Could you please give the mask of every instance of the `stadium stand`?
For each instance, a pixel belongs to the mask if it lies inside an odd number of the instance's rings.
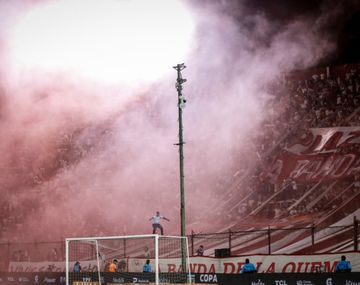
[[[192,247],[197,248],[201,243],[205,248],[204,255],[213,256],[216,249],[230,247],[232,255],[263,253],[269,253],[269,232],[271,240],[271,253],[307,253],[340,252],[354,249],[353,233],[354,229],[354,215],[359,216],[358,207],[360,200],[360,173],[355,173],[340,179],[314,179],[307,181],[289,178],[279,181],[274,172],[280,157],[295,143],[306,138],[309,130],[316,129],[355,127],[360,124],[360,64],[352,64],[319,69],[294,72],[281,78],[268,88],[273,95],[267,103],[269,113],[261,131],[249,138],[249,152],[254,154],[254,159],[245,159],[229,178],[219,182],[218,187],[224,190],[223,201],[217,201],[217,209],[225,210],[225,215],[219,216],[217,229],[218,233],[192,234]],[[56,144],[57,156],[55,164],[28,175],[18,183],[36,185],[54,175],[59,168],[65,169],[71,164],[90,153],[94,145],[90,138],[82,144],[77,144],[76,135],[79,129],[70,135],[65,133]],[[26,237],[19,236],[17,240],[0,244],[0,252],[14,260],[30,260],[34,261],[51,260],[64,260],[63,251],[63,241],[56,242],[57,237],[50,234],[43,239],[54,241],[37,244],[32,243],[26,244],[18,242]],[[30,203],[21,203],[22,211],[16,211],[19,202],[2,198],[0,216],[0,240],[10,240],[11,229],[22,227],[23,214],[31,213],[36,205]],[[335,150],[338,154],[359,153],[359,143]],[[17,167],[22,171],[21,163],[28,164],[29,157],[24,156]],[[83,230],[80,222],[77,231],[72,233],[75,237],[81,235]],[[92,210],[100,215],[105,213],[100,204],[98,209]],[[111,130],[103,131],[105,142],[107,136],[112,136]],[[96,228],[98,235],[102,235],[101,228]],[[20,200],[26,202],[26,196]],[[252,224],[245,222],[250,219]]]
[[[267,101],[270,117],[263,124],[264,131],[251,139],[258,142],[257,157],[256,162],[246,164],[234,174],[235,180],[228,187],[224,200],[218,205],[218,209],[227,209],[227,216],[219,223],[227,226],[222,228],[223,231],[241,229],[247,231],[245,239],[243,232],[238,238],[234,232],[231,239],[233,254],[264,253],[268,252],[266,231],[268,226],[272,227],[271,245],[272,252],[303,253],[349,250],[354,250],[353,232],[354,228],[352,223],[360,202],[359,177],[357,173],[334,179],[324,175],[318,179],[303,181],[289,177],[279,181],[274,172],[281,156],[287,153],[289,147],[305,138],[310,129],[320,130],[357,127],[359,122],[360,74],[360,64],[353,64],[293,73],[279,80],[269,89],[274,93],[273,100]],[[353,155],[357,158],[359,146],[355,143],[345,147],[338,147],[333,150],[336,155]],[[309,240],[303,244],[303,248],[288,246],[312,238],[321,239],[315,247]],[[214,243],[216,245],[205,244],[210,255],[215,246],[223,245]],[[324,228],[335,227],[328,231],[327,237],[324,236]],[[245,222],[251,219],[251,226]],[[199,243],[205,243],[200,238]],[[229,224],[229,220],[234,222]],[[216,239],[215,235],[211,238]]]

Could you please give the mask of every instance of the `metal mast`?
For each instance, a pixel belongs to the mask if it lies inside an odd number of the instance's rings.
[[[177,78],[175,86],[178,94],[178,117],[179,131],[178,136],[179,142],[175,145],[179,145],[179,159],[180,181],[180,209],[181,231],[181,236],[186,236],[185,221],[185,206],[184,183],[184,162],[183,147],[184,143],[183,138],[182,112],[185,106],[186,100],[182,94],[182,90],[183,88],[182,84],[186,82],[186,79],[182,78],[181,71],[186,68],[185,63],[175,65],[177,66],[172,67],[177,71]],[[185,254],[186,250],[186,243],[182,240],[182,268],[184,273],[187,267],[186,266],[186,258]]]

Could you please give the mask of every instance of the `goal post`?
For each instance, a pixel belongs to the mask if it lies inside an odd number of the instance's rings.
[[[110,236],[106,237],[89,237],[67,238],[65,241],[66,247],[65,251],[66,257],[65,271],[66,269],[66,285],[85,285],[83,284],[91,285],[131,283],[152,283],[157,285],[164,283],[170,284],[183,283],[191,283],[190,261],[189,257],[188,242],[187,237],[173,236],[165,236],[154,234],[147,235]],[[149,272],[143,272],[145,269],[150,269]],[[144,267],[145,263],[149,264]]]

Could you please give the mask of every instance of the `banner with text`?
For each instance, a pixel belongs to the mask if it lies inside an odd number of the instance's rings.
[[[360,127],[338,127],[336,128],[316,128],[310,129],[304,132],[291,142],[286,145],[274,164],[268,174],[274,177],[276,181],[281,182],[287,179],[292,179],[299,182],[309,182],[337,180],[358,174],[360,174]]]
[[[340,259],[340,254],[320,254],[318,255],[259,255],[249,256],[251,262],[255,264],[259,273],[281,273],[285,272],[292,273],[310,273],[315,272],[320,267],[326,272],[334,272],[337,263]],[[219,258],[203,257],[194,257],[190,258],[190,262],[191,272],[196,273],[222,273],[235,274],[239,273],[244,263],[246,256],[242,257]],[[10,262],[9,267],[9,272],[65,272],[65,262]],[[161,259],[159,263],[160,272],[182,272],[180,259]],[[128,272],[141,272],[145,259],[130,259],[126,259],[127,265],[126,267]],[[346,254],[347,258],[351,263],[354,271],[360,272],[360,252],[352,252]],[[97,261],[81,261],[82,272],[92,272],[97,271]],[[154,260],[151,260],[152,265],[154,265]]]

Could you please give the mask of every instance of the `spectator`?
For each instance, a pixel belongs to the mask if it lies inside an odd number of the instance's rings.
[[[204,248],[203,245],[200,245],[196,252],[197,256],[203,256],[204,252]]]
[[[337,263],[336,267],[335,272],[351,272],[352,268],[352,267],[349,261],[346,260],[346,256],[342,255],[341,257],[341,261]]]
[[[117,272],[126,272],[127,268],[126,261],[123,259],[119,261],[117,265]]]
[[[105,264],[104,269],[105,272],[110,272],[110,266],[111,262],[107,261]]]
[[[76,261],[73,268],[73,272],[76,273],[80,273],[81,271],[81,266],[79,261]]]
[[[169,219],[163,216],[161,216],[159,211],[157,211],[155,215],[148,220],[151,221],[152,221],[153,232],[151,233],[155,234],[158,227],[160,229],[161,233],[162,236],[164,233],[162,225],[160,224],[160,220],[163,219],[167,221],[171,221]]]
[[[245,263],[242,268],[240,273],[242,274],[249,273],[256,273],[257,271],[255,266],[252,262],[251,264],[248,258],[246,258],[245,261]]]
[[[147,273],[152,271],[150,263],[150,260],[148,259],[147,258],[146,262],[143,267],[143,272]]]
[[[117,259],[115,259],[110,263],[109,268],[109,272],[117,272],[117,266],[118,262]]]
[[[151,255],[150,251],[148,247],[149,246],[145,246],[144,250],[144,254],[145,258],[149,259]]]

